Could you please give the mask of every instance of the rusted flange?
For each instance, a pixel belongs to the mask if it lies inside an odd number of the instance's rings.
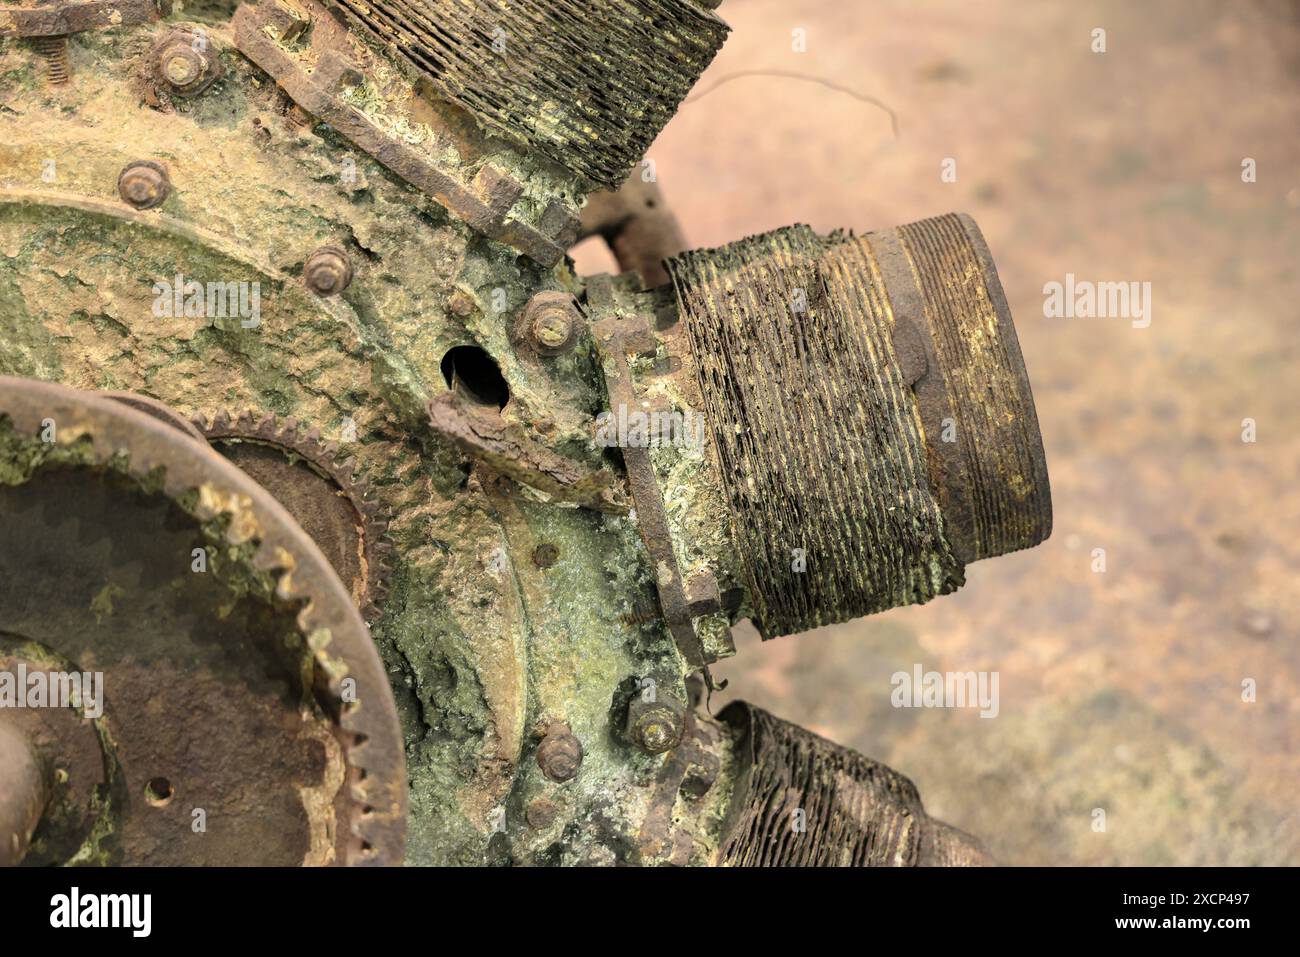
[[[237,49],[272,77],[289,98],[306,113],[326,123],[372,157],[489,238],[514,247],[545,267],[558,263],[580,228],[576,213],[560,199],[552,199],[538,210],[520,203],[525,185],[488,159],[467,170],[448,163],[435,153],[391,135],[363,112],[346,101],[346,92],[365,81],[343,28],[314,0],[304,0],[299,11],[275,3],[243,3],[231,18]],[[299,40],[313,21],[303,54],[292,57],[280,44]]]
[[[666,509],[648,448],[630,446],[621,449],[629,488],[636,508],[637,528],[653,568],[662,616],[682,657],[692,669],[704,668],[711,660],[694,625],[691,603],[673,545]],[[611,276],[592,277],[588,286],[587,301],[597,317],[592,329],[604,376],[611,408],[638,408],[629,360],[630,355],[654,355],[657,343],[646,317],[620,317],[615,308]]]

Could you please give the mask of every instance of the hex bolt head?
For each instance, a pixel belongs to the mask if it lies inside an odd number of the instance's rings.
[[[544,291],[536,294],[530,299],[523,313],[522,328],[529,342],[538,353],[545,356],[556,356],[568,351],[576,344],[582,325],[583,316],[572,296],[567,293],[555,291]]]
[[[674,697],[659,692],[654,702],[647,702],[638,694],[629,703],[626,731],[628,737],[642,750],[650,754],[659,754],[671,750],[680,742],[685,728],[685,706]]]
[[[206,58],[189,43],[178,40],[165,47],[158,59],[159,73],[174,92],[185,93],[197,86],[204,78],[208,68]]]
[[[159,91],[181,97],[193,97],[204,91],[223,74],[219,53],[205,32],[197,29],[179,28],[170,32],[151,48],[150,54],[153,72]]]
[[[119,193],[123,200],[136,209],[143,210],[153,208],[161,204],[169,194],[171,186],[165,167],[153,161],[136,161],[127,165],[121,172],[118,182]]]
[[[320,296],[332,296],[340,293],[347,288],[353,278],[353,270],[348,256],[340,246],[330,244],[320,247],[309,256],[304,265],[303,274],[307,287]]]
[[[557,723],[551,727],[538,746],[536,760],[544,776],[553,781],[560,782],[568,781],[577,775],[583,758],[583,750],[580,742],[571,732],[567,725]]]

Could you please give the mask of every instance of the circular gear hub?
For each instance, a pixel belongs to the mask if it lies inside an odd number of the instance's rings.
[[[407,796],[402,739],[391,692],[376,649],[347,589],[315,543],[274,497],[234,465],[185,433],[121,402],[47,383],[0,377],[0,589],[0,720],[17,753],[31,754],[22,788],[0,786],[0,822],[16,822],[0,839],[25,851],[24,862],[189,865],[398,864],[403,858]]]
[[[385,593],[391,548],[385,538],[387,522],[370,496],[368,483],[355,474],[355,459],[342,457],[337,444],[324,442],[318,429],[304,429],[296,420],[244,411],[233,416],[223,411],[213,416],[198,414],[192,421],[222,455],[242,469],[276,497],[319,546],[352,595],[367,622],[378,618]]]

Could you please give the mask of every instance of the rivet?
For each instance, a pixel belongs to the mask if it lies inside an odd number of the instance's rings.
[[[161,204],[169,194],[171,186],[165,167],[153,161],[142,160],[130,163],[121,172],[118,182],[118,188],[121,198],[134,208],[141,210],[153,208]]]

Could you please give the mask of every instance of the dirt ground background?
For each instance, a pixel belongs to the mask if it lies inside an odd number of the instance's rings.
[[[793,222],[866,231],[955,210],[973,214],[991,246],[1017,325],[1043,431],[1055,509],[1055,533],[1039,548],[970,566],[964,590],[935,602],[768,643],[742,632],[737,656],[716,669],[731,685],[714,703],[741,696],[889,764],[915,780],[930,812],[979,836],[1003,864],[1300,864],[1300,584],[1300,2],[925,0],[726,0],[718,12],[735,31],[686,104],[651,149],[660,182],[692,245],[711,246]],[[1000,715],[983,720],[973,711],[892,708],[890,675],[919,663],[927,670],[999,672]],[[1044,282],[1080,279],[1152,283],[1151,325],[1043,318]],[[580,249],[580,272],[609,269],[609,256],[590,242]],[[944,158],[957,160],[957,182],[940,181]],[[1090,51],[1095,27],[1106,29],[1106,53]],[[898,115],[897,138],[887,113],[860,97],[875,97]],[[1256,160],[1257,182],[1242,182],[1242,160]],[[1244,418],[1256,420],[1257,442],[1242,442]],[[806,30],[807,52],[792,52],[794,29]],[[1092,571],[1094,548],[1106,549],[1106,572]],[[1255,701],[1243,701],[1244,680],[1256,682]],[[1106,811],[1105,832],[1093,829],[1096,808]],[[805,76],[740,75],[757,69]]]

